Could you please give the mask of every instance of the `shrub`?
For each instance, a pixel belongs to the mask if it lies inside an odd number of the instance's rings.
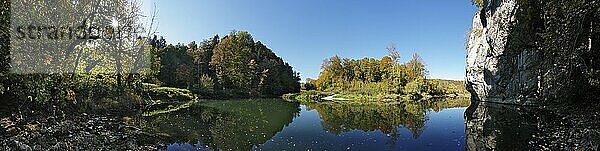
[[[404,88],[403,92],[409,95],[414,96],[422,96],[421,93],[423,93],[426,89],[425,83],[424,79],[420,78],[417,79],[408,83]]]
[[[155,100],[159,99],[162,100],[181,101],[183,101],[195,99],[195,97],[189,90],[185,89],[174,88],[168,87],[156,87],[158,88],[154,88],[150,89],[150,93],[151,97]]]
[[[202,75],[199,80],[200,80],[199,83],[200,94],[204,95],[211,96],[214,94],[214,82],[212,78],[207,75]]]
[[[316,90],[316,86],[312,83],[308,82],[304,83],[302,83],[301,88],[301,90]]]
[[[473,4],[478,6],[479,7],[483,7],[483,0],[472,0],[472,2]]]

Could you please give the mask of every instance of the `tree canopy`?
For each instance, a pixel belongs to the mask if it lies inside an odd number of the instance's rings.
[[[160,59],[160,71],[157,78],[160,83],[170,87],[190,88],[204,95],[220,97],[267,97],[280,96],[287,93],[298,92],[300,88],[299,79],[299,74],[293,70],[291,66],[285,62],[268,48],[259,41],[254,41],[251,35],[247,32],[232,32],[220,39],[218,35],[210,39],[205,40],[198,46],[194,41],[187,45],[180,44],[174,45],[168,45],[157,52]]]
[[[335,56],[324,60],[321,68],[320,76],[315,80],[307,81],[316,87],[317,90],[324,91],[328,91],[352,93],[371,95],[386,94],[407,94],[417,96],[421,96],[426,93],[433,94],[442,94],[443,90],[434,83],[426,80],[427,71],[425,67],[425,64],[418,54],[414,54],[411,60],[405,63],[400,63],[396,61],[401,57],[394,47],[388,47],[389,56],[385,56],[380,59],[366,58],[356,60],[354,59],[342,58]]]

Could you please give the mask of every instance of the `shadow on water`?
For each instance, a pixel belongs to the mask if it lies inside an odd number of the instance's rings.
[[[599,112],[595,110],[598,106],[574,105],[546,106],[545,107],[535,106],[522,106],[482,102],[473,100],[471,104],[465,111],[466,138],[467,142],[467,150],[571,150],[597,150],[600,143],[600,129],[598,121],[600,117]]]
[[[140,121],[139,125],[143,128],[161,136],[163,143],[170,144],[166,147],[178,150],[187,148],[202,149],[243,150],[250,150],[253,146],[261,144],[265,142],[290,123],[295,116],[297,116],[300,110],[297,103],[293,103],[281,101],[261,100],[242,100],[240,101],[210,101],[198,104],[191,107],[174,112],[152,116]]]

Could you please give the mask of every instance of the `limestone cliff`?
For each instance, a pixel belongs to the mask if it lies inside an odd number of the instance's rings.
[[[598,46],[600,37],[600,1],[590,0],[552,0],[540,1],[518,0],[484,0],[474,17],[471,30],[468,36],[466,66],[466,86],[474,99],[483,101],[516,104],[535,104],[544,102],[568,99],[577,99],[581,100],[590,99],[595,94],[600,94],[600,51]]]

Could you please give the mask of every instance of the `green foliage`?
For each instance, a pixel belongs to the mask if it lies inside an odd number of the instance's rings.
[[[478,6],[479,7],[483,7],[484,3],[483,5],[484,0],[472,0],[472,2],[473,4]]]
[[[419,136],[424,128],[425,123],[426,121],[424,107],[420,105],[415,105],[409,104],[405,105],[387,104],[362,104],[338,103],[315,103],[313,104],[309,104],[308,108],[315,109],[318,111],[323,122],[323,127],[329,131],[335,133],[347,132],[353,130],[374,131],[379,130],[384,133],[397,138],[399,136],[397,129],[402,126],[407,128],[412,131],[415,138]],[[408,106],[415,108],[415,111],[410,112],[404,108],[409,108]]]
[[[426,86],[424,80],[425,79],[419,78],[410,82],[405,86],[403,91],[407,94],[416,97],[422,97],[424,92],[426,92]]]
[[[104,57],[98,49],[117,50],[117,47],[100,40],[91,42],[83,41],[75,41],[78,43],[69,43],[49,41],[38,46],[51,45],[58,48],[74,45],[77,54],[46,54],[52,56],[67,56],[67,58],[54,58],[49,61],[76,62],[68,68],[73,68],[72,73],[58,74],[10,74],[10,42],[11,1],[0,1],[0,99],[1,103],[11,110],[27,108],[46,108],[54,106],[75,111],[91,112],[96,109],[110,110],[122,107],[130,109],[159,102],[185,102],[196,99],[196,94],[210,98],[241,97],[269,97],[280,96],[285,93],[300,92],[299,75],[285,62],[262,43],[254,41],[248,32],[233,32],[222,38],[215,36],[199,43],[192,42],[188,44],[168,44],[164,38],[158,36],[133,38],[122,38],[130,41],[118,41],[128,44],[126,50],[139,50],[128,47],[139,46],[148,52],[142,53],[121,53],[114,57]],[[60,8],[71,8],[63,11],[76,10],[80,13],[89,14],[98,22],[116,18],[122,23],[135,27],[139,26],[140,12],[136,2],[112,5],[120,1],[115,1],[73,4],[69,1],[58,1]],[[130,54],[147,54],[151,69],[141,74],[127,74],[139,72],[134,67],[128,68],[127,64],[138,63]],[[44,2],[29,4],[25,2],[18,3],[36,8],[37,14],[40,22],[51,19],[54,11],[53,7],[46,7]],[[61,16],[63,20],[74,21],[86,20],[77,16]],[[107,12],[119,12],[108,16],[103,16]],[[97,8],[102,8],[102,13],[95,13]],[[82,58],[68,58],[72,56],[85,56]],[[18,14],[23,18],[29,14]],[[85,18],[89,15],[79,14]]]
[[[299,92],[300,88],[299,80],[299,74],[293,71],[292,67],[277,56],[268,48],[260,42],[255,42],[249,33],[245,32],[233,32],[223,38],[215,47],[210,63],[210,68],[214,71],[215,79],[219,85],[214,85],[220,93],[226,97],[243,97],[280,96],[287,93]]]
[[[333,95],[332,93],[323,92],[314,90],[311,90],[307,91],[302,91],[299,93],[293,94],[289,94],[284,97],[284,99],[290,101],[309,102],[321,101],[321,97],[322,98]]]
[[[442,95],[446,94],[444,87],[436,80],[428,80],[427,83],[427,88],[426,92],[431,95]]]
[[[196,98],[189,90],[169,87],[156,87],[158,88],[153,88],[149,90],[151,97],[155,100],[160,100],[167,101],[165,100],[178,101],[187,101],[192,100]]]
[[[443,95],[444,91],[435,83],[429,82],[425,78],[427,71],[421,58],[416,53],[407,63],[401,64],[394,61],[400,55],[394,52],[393,57],[385,56],[380,60],[369,58],[364,58],[359,60],[347,59],[342,59],[337,56],[324,60],[319,78],[316,80],[306,81],[316,86],[317,90],[322,91],[333,92],[339,94],[345,94],[349,96],[353,99],[373,99],[380,100],[390,98],[397,98],[396,95],[387,95],[390,94],[406,94],[420,96],[424,94],[439,95]],[[388,51],[395,52],[393,48],[388,48]]]
[[[169,45],[163,48],[160,52],[160,71],[158,75],[158,80],[162,82],[165,86],[185,88],[188,88],[193,81],[192,76],[192,71],[191,66],[194,66],[192,57],[188,53],[188,48],[185,46],[180,44],[175,46]]]
[[[44,47],[63,48],[45,55],[50,56],[49,62],[65,63],[58,71],[66,71],[70,73],[34,74],[20,74],[8,73],[11,65],[9,56],[10,34],[10,17],[14,17],[12,21],[24,22],[28,20],[39,21],[52,25],[67,22],[77,22],[90,19],[85,17],[95,18],[94,22],[101,23],[113,18],[122,19],[118,22],[126,22],[133,28],[140,26],[138,20],[141,14],[136,3],[122,3],[118,1],[108,1],[100,3],[79,3],[75,5],[69,1],[56,1],[52,7],[48,7],[48,2],[35,2],[13,1],[14,4],[28,6],[28,8],[13,8],[14,16],[10,16],[10,1],[0,1],[0,18],[0,96],[2,103],[13,110],[17,109],[14,105],[19,103],[18,110],[32,109],[37,110],[48,110],[51,105],[67,111],[93,112],[137,108],[143,101],[141,91],[142,87],[141,80],[153,81],[148,75],[132,74],[125,73],[136,73],[136,67],[129,66],[137,63],[140,57],[130,56],[136,54],[145,54],[137,52],[138,48],[151,47],[155,45],[146,45],[144,38],[121,39],[123,43],[129,43],[122,48],[118,48],[108,41],[96,40],[81,40],[77,41],[61,40],[48,40],[36,39],[35,44],[26,44],[22,47]],[[119,53],[117,58],[101,57],[107,50],[122,50],[126,53]],[[29,9],[35,8],[36,13],[28,14],[20,9]],[[75,9],[79,16],[59,15],[63,13],[74,13]],[[156,63],[158,57],[154,56],[149,59]],[[150,54],[156,54],[156,51],[150,51]],[[52,8],[59,8],[62,13]],[[105,11],[98,12],[98,7]],[[154,65],[151,69],[158,69]],[[156,74],[152,70],[150,74]],[[117,14],[107,12],[118,12]],[[132,53],[130,50],[137,51]]]
[[[163,114],[177,111],[179,110],[188,108],[197,103],[199,102],[197,100],[193,100],[188,102],[177,106],[173,107],[170,106],[165,109],[151,111],[149,112],[143,113],[142,116],[154,116],[159,114]]]
[[[282,99],[286,100],[287,101],[293,102],[297,101],[296,98],[300,93],[290,93],[282,95]]]
[[[441,88],[446,95],[454,95],[460,97],[469,97],[470,95],[470,93],[466,90],[465,86],[464,81],[449,80],[435,79],[431,79],[430,82],[433,82],[438,84],[438,88]]]
[[[9,67],[3,67],[0,73],[0,94],[5,100],[7,105],[22,104],[35,104],[41,107],[52,105],[72,109],[76,111],[108,110],[120,107],[133,108],[148,104],[153,108],[157,103],[180,102],[185,102],[196,99],[196,93],[205,98],[224,97],[269,97],[280,96],[286,93],[298,92],[300,88],[298,74],[293,71],[291,67],[260,42],[254,42],[246,32],[235,32],[223,38],[222,44],[217,36],[203,42],[198,46],[193,42],[187,45],[167,45],[164,39],[155,36],[149,40],[151,67],[150,73],[142,74],[130,74],[100,73],[95,70],[86,74],[40,74],[22,75],[8,74]],[[3,51],[8,53],[8,49],[1,45]],[[0,62],[8,66],[8,60]],[[246,38],[228,39],[237,36]],[[218,53],[213,55],[213,49]],[[229,59],[218,59],[224,57]]]
[[[212,96],[214,93],[214,81],[210,76],[206,75],[202,75],[200,79],[199,86],[201,96],[202,94],[208,96]]]
[[[304,83],[302,83],[301,86],[301,90],[316,90],[316,86],[312,83],[308,82]]]
[[[136,125],[154,134],[162,134],[165,138],[166,142],[170,142],[177,140],[195,142],[201,142],[212,149],[227,150],[252,150],[253,146],[258,146],[268,141],[285,127],[290,124],[300,111],[298,104],[283,101],[278,99],[272,100],[267,100],[259,99],[257,100],[207,101],[174,107],[172,111],[164,110],[148,113],[145,115],[152,115],[152,120],[143,120],[149,118],[143,118],[136,121]],[[142,139],[156,139],[154,136]],[[151,142],[156,142],[156,140],[152,140]]]
[[[426,96],[441,97],[450,95],[455,96],[467,96],[461,81],[451,82],[447,80],[429,80],[425,78],[428,73],[422,60],[419,55],[415,54],[408,62],[401,64],[394,61],[393,57],[385,56],[380,60],[370,58],[366,58],[358,60],[346,59],[342,59],[337,56],[324,60],[321,73],[317,80],[307,80],[307,83],[313,84],[318,91],[330,92],[338,94],[335,98],[358,101],[377,101],[382,102],[404,100],[421,98]],[[302,92],[298,96],[310,96],[306,92]],[[394,48],[388,48],[388,50],[393,52]],[[301,99],[312,99],[309,97],[305,97]],[[394,54],[397,58],[400,54]],[[317,92],[306,91],[313,93]],[[314,98],[317,100],[321,98]]]
[[[159,85],[150,83],[142,83],[142,88],[145,89],[149,89],[161,87]]]
[[[202,42],[199,46],[194,42],[184,45],[180,44],[176,45],[166,45],[160,40],[153,40],[158,45],[162,45],[165,47],[159,47],[158,54],[159,58],[154,60],[160,61],[159,70],[157,79],[166,86],[191,89],[205,97],[230,98],[231,97],[277,97],[287,93],[298,92],[300,88],[298,73],[294,72],[291,66],[283,61],[280,57],[276,56],[272,51],[260,42],[255,42],[248,32],[233,32],[221,39],[217,36]]]
[[[301,90],[315,90],[317,89],[313,79],[307,78],[305,82],[303,83],[301,83]]]
[[[380,102],[378,103],[393,102],[409,100],[410,99],[405,97],[407,96],[396,94],[383,94],[383,93],[375,95],[364,94],[354,93],[345,93],[337,95],[336,94],[335,98],[339,98],[345,102]]]
[[[251,71],[251,67],[255,68],[257,62],[250,60],[252,48],[254,44],[254,40],[252,39],[251,35],[246,32],[241,32],[237,33],[232,33],[229,35],[224,37],[218,45],[215,48],[213,56],[210,63],[211,67],[215,72],[218,83],[220,84],[218,89],[223,90],[226,94],[224,95],[231,96],[256,95],[258,94],[257,89],[253,89],[251,88],[253,80],[255,79],[256,71]],[[243,91],[245,90],[251,90],[249,91]]]
[[[410,61],[405,64],[406,69],[406,73],[409,80],[417,80],[420,78],[424,78],[428,73],[429,72],[425,69],[425,65],[423,61],[419,55],[415,53]]]
[[[419,102],[413,102],[409,101],[389,103],[374,103],[352,102],[334,102],[314,103],[308,104],[308,108],[317,110],[320,115],[322,121],[323,127],[329,131],[336,133],[347,132],[353,130],[372,131],[379,130],[384,133],[394,137],[398,137],[397,128],[404,127],[410,129],[416,139],[419,136],[424,128],[425,122],[427,122],[426,113],[430,108],[437,112],[447,108],[462,107],[468,107],[471,101],[467,99],[432,99]]]

